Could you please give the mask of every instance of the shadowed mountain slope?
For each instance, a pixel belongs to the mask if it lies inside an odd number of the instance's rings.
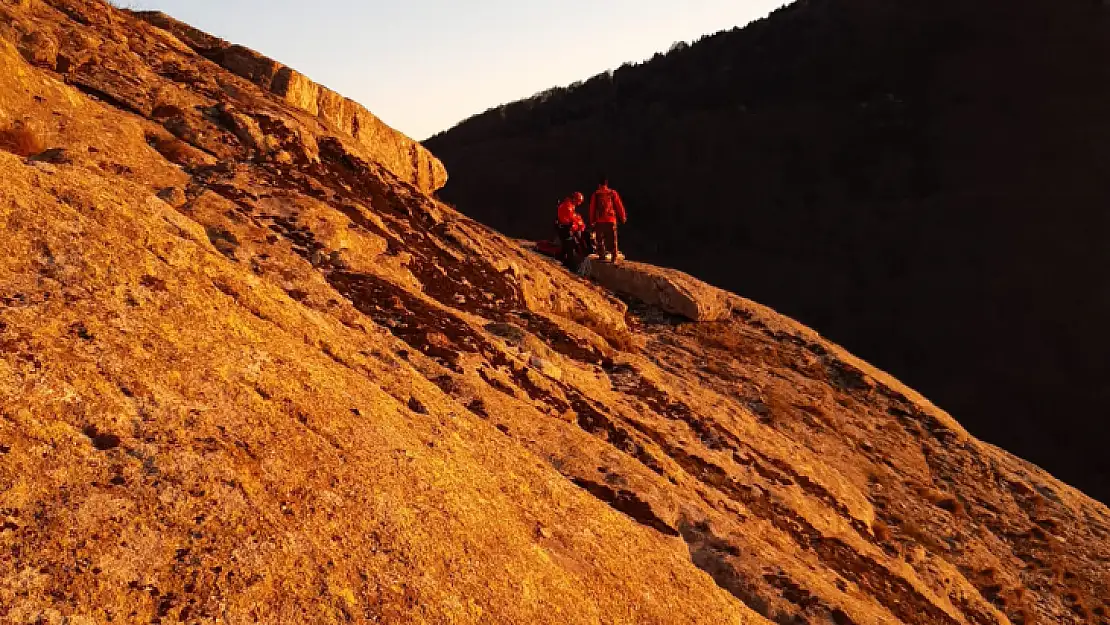
[[[595,269],[585,281],[431,198],[408,173],[345,128],[216,61],[163,17],[122,12],[94,0],[2,1],[0,9],[0,447],[0,622],[21,624],[166,623],[750,623],[987,625],[1108,622],[1110,510],[1037,468],[967,434],[956,421],[908,388],[790,319],[678,272],[636,263]]]
[[[1103,500],[1110,499],[1110,469],[1105,452],[1106,354],[1110,349],[1110,246],[1106,246],[1110,128],[1103,113],[1110,103],[1110,8],[1095,0],[940,1],[804,0],[740,30],[722,33],[640,64],[487,112],[427,141],[455,177],[441,194],[467,214],[516,237],[548,237],[556,200],[572,189],[592,190],[597,173],[605,170],[626,199],[631,219],[621,238],[630,256],[681,269],[798,318],[910,383],[962,419],[972,432],[1037,462]]]

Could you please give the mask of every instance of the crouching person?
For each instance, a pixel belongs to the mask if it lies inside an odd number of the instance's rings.
[[[563,200],[559,205],[556,225],[561,246],[560,259],[569,270],[576,270],[584,255],[584,247],[583,238],[586,224],[576,210],[584,201],[584,196],[578,191]]]

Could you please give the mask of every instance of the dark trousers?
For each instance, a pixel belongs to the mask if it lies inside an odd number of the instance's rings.
[[[557,225],[558,234],[561,246],[560,259],[567,268],[576,269],[581,260],[581,242],[578,234],[573,232],[570,225]]]
[[[607,254],[611,254],[615,260],[618,253],[618,244],[617,223],[597,223],[594,227],[597,234],[597,252],[602,258]]]

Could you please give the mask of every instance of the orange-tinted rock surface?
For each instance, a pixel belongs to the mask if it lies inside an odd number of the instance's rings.
[[[31,130],[46,148],[31,157],[0,152],[0,543],[0,621],[14,623],[647,623],[974,624],[1107,622],[1110,512],[1037,468],[970,437],[953,419],[904,386],[773,311],[663,270],[628,264],[629,280],[679,280],[690,297],[725,297],[729,313],[695,324],[572,275],[430,198],[348,135],[257,84],[219,67],[168,32],[93,0],[14,2],[0,2],[0,128]]]
[[[602,262],[589,259],[584,263],[582,272],[604,287],[670,313],[695,321],[722,321],[731,317],[734,297],[728,293],[699,281],[684,273],[671,269],[656,267],[640,263],[620,262],[616,263]]]
[[[398,176],[425,191],[435,191],[446,184],[447,173],[441,162],[417,142],[389,127],[360,104],[314,82],[299,72],[242,46],[234,45],[199,31],[160,12],[138,12],[134,14],[175,35],[197,52],[228,70],[279,96],[289,105],[317,117],[320,121],[353,137],[360,142],[374,160]]]

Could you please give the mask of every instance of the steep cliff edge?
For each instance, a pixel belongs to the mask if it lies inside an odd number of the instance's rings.
[[[213,76],[195,72],[203,67],[190,57],[182,43],[207,60],[273,94],[289,106],[316,118],[323,126],[340,131],[356,140],[367,156],[400,178],[429,193],[442,187],[448,178],[442,163],[416,141],[391,128],[358,103],[316,83],[295,70],[244,47],[212,37],[159,12],[132,12],[127,19],[138,17],[175,36],[174,40],[151,30],[136,38],[121,35],[111,27],[121,24],[121,14],[104,5],[60,1],[41,3],[65,14],[78,24],[101,27],[105,30],[74,30],[70,28],[44,28],[17,19],[6,24],[9,38],[31,53],[36,65],[59,72],[82,90],[133,106],[148,116],[161,109],[167,117],[172,111],[166,107],[179,107],[183,104],[173,99],[182,84],[209,98],[226,86]],[[109,58],[114,66],[107,73],[98,61]],[[39,0],[21,3],[38,11]],[[194,108],[200,103],[188,102]]]
[[[160,12],[138,11],[133,14],[173,34],[200,54],[232,72],[281,97],[286,103],[317,117],[324,123],[353,137],[368,149],[371,157],[402,179],[428,192],[440,189],[447,182],[447,172],[441,162],[417,142],[386,125],[362,105],[314,82],[295,70],[242,46],[234,45],[199,31]]]
[[[953,419],[901,384],[774,311],[663,269],[628,265],[613,286],[656,284],[660,293],[728,304],[713,320],[694,324],[575,276],[439,203],[371,158],[357,141],[255,84],[219,67],[162,30],[94,1],[2,2],[0,9],[0,361],[0,621],[15,623],[649,623],[974,624],[1107,622],[1110,511],[1028,463],[970,437]],[[98,40],[81,81],[42,62],[54,41]]]

